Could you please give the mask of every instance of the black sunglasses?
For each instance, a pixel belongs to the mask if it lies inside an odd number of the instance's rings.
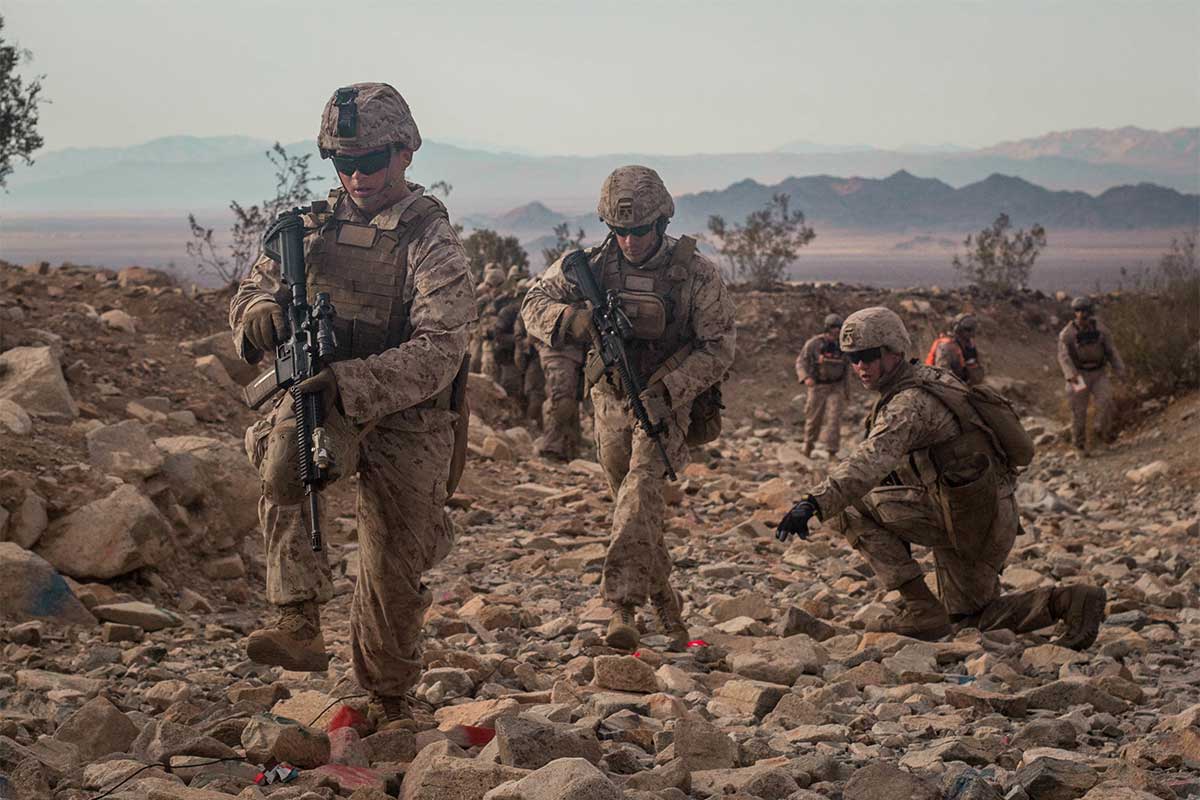
[[[648,223],[644,225],[633,227],[620,227],[609,225],[611,232],[615,235],[619,237],[633,236],[638,237],[644,236],[654,229],[656,223]]]
[[[864,350],[849,352],[846,354],[849,361],[854,364],[863,363],[871,363],[881,358],[882,348],[876,347]]]
[[[386,167],[390,161],[391,151],[390,146],[358,156],[352,156],[332,155],[331,159],[337,171],[342,174],[351,175],[356,171],[366,176],[375,173]]]

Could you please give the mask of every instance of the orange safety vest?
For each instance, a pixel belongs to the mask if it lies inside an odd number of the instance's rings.
[[[954,345],[959,351],[960,360],[966,361],[961,347],[953,336],[943,336],[934,340],[929,350],[924,363],[929,366],[934,366],[938,347],[944,343],[949,343]]]

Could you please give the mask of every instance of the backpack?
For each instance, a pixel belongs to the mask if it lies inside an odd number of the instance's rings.
[[[916,385],[939,399],[961,423],[967,421],[973,424],[973,418],[977,415],[996,452],[1002,455],[1010,468],[1026,467],[1032,462],[1035,451],[1033,440],[1023,426],[1011,403],[996,391],[986,386],[967,386],[936,381],[921,381]]]

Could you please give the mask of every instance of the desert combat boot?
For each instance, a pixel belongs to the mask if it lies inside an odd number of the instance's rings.
[[[669,588],[667,592],[662,592],[651,597],[651,601],[663,631],[669,640],[669,650],[676,652],[682,652],[686,651],[690,636],[682,615],[682,600],[677,590]]]
[[[615,649],[634,651],[640,643],[640,635],[636,625],[636,607],[631,604],[621,604],[615,608],[606,633],[606,644]]]
[[[247,641],[246,650],[248,658],[257,663],[278,666],[294,671],[324,671],[327,667],[330,656],[326,652],[320,623],[319,606],[314,600],[279,606],[279,619],[270,627],[251,633]]]
[[[935,641],[949,635],[952,631],[948,614],[943,604],[929,589],[922,578],[916,578],[898,587],[902,597],[902,609],[893,616],[868,625],[867,630],[874,632],[888,632],[925,641]]]
[[[1050,604],[1051,614],[1055,619],[1064,623],[1065,629],[1063,633],[1053,644],[1079,651],[1085,650],[1093,644],[1097,638],[1100,626],[1105,618],[1107,596],[1104,589],[1086,584],[1075,584],[1054,589]]]

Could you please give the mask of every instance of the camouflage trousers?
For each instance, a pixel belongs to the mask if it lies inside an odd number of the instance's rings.
[[[546,396],[546,380],[539,358],[532,358],[527,360],[523,370],[523,384],[522,397],[524,405],[521,410],[523,419],[539,425]]]
[[[542,405],[542,421],[543,433],[538,446],[539,455],[550,455],[569,460],[577,456],[581,441],[580,401],[582,374],[582,363],[571,354],[542,348],[540,354],[545,383],[545,398]]]
[[[643,605],[650,596],[668,592],[672,563],[664,538],[666,507],[663,489],[667,479],[662,457],[653,441],[637,426],[623,399],[617,398],[605,383],[592,388],[591,396],[595,410],[595,434],[599,458],[615,501],[610,541],[603,568],[602,595],[612,604]],[[677,409],[667,420],[667,430],[662,437],[676,472],[681,472],[688,459],[685,433],[689,418],[689,408]]]
[[[807,388],[807,397],[805,407],[805,423],[804,438],[806,450],[812,447],[817,443],[824,427],[825,435],[821,440],[831,455],[836,453],[840,446],[841,421],[845,402],[845,388],[842,382],[835,383],[815,383]]]
[[[470,356],[469,371],[476,373],[481,373],[483,366],[483,349],[484,339],[479,331],[473,331],[468,344],[468,352]]]
[[[1001,595],[1000,575],[1021,526],[1015,498],[1009,488],[1001,488],[997,513],[990,532],[977,552],[964,556],[953,547],[939,507],[924,488],[886,486],[873,489],[863,500],[864,511],[851,507],[833,520],[833,525],[873,568],[879,586],[890,591],[924,575],[911,551],[914,544],[930,548],[933,552],[939,595],[952,620],[986,630],[1002,628],[1020,632],[1036,630],[1055,623],[1051,608],[1051,587]]]
[[[326,423],[341,476],[358,472],[357,512],[358,574],[350,614],[353,667],[359,684],[368,692],[382,696],[401,696],[417,682],[421,673],[420,634],[432,596],[420,577],[449,553],[455,532],[444,507],[453,441],[454,412],[436,409],[412,409],[389,417],[363,436],[336,411]],[[289,403],[284,403],[247,431],[247,453],[264,481],[258,512],[265,541],[268,601],[277,606],[311,600],[323,603],[332,598],[330,571],[325,552],[312,552],[307,535],[307,508],[296,477],[295,419]]]
[[[1089,399],[1094,403],[1094,414],[1095,432],[1103,440],[1108,442],[1111,438],[1113,403],[1112,386],[1106,370],[1079,371],[1087,388],[1081,391],[1075,391],[1069,383],[1066,387],[1072,415],[1072,442],[1075,447],[1082,448],[1086,446],[1087,438],[1087,415]]]

